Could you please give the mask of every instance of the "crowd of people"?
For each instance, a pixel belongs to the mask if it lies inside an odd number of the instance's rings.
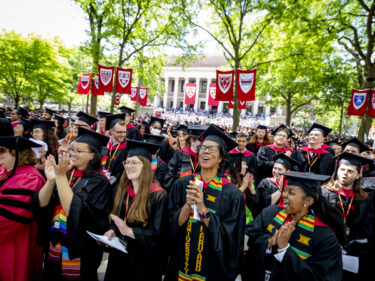
[[[58,112],[48,108],[43,112],[29,112],[21,106],[0,117],[0,281],[54,280],[98,280],[97,271],[105,251],[109,254],[104,280],[214,280],[296,280],[363,280],[371,275],[371,265],[375,260],[375,166],[373,149],[354,137],[339,136],[326,126],[315,123],[306,131],[281,124],[269,128],[261,121],[246,117],[235,131],[223,116],[183,114],[168,111],[160,116],[134,116],[134,109],[122,105],[115,114],[99,111],[97,117],[81,111],[75,114]],[[125,253],[93,239],[88,232],[104,236],[110,241],[116,238],[127,249]]]

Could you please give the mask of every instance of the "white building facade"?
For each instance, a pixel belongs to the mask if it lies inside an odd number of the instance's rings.
[[[219,112],[228,111],[228,102],[220,102],[218,107],[213,107],[208,105],[209,89],[209,84],[216,84],[216,70],[218,70],[222,67],[227,65],[227,60],[223,57],[206,57],[184,67],[181,65],[174,65],[175,63],[174,59],[171,59],[169,63],[164,68],[164,74],[165,92],[159,105],[164,108],[185,109],[193,107],[195,111],[211,110]],[[269,106],[265,106],[265,101],[270,97],[267,95],[261,100],[247,102],[247,110],[242,110],[241,114],[243,114],[247,111],[254,115],[261,114],[267,116],[271,114],[282,115],[282,108],[273,109]],[[185,92],[185,84],[192,83],[196,84],[196,100],[194,106],[189,105],[185,105],[184,100]]]

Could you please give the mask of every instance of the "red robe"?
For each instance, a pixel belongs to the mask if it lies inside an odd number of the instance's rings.
[[[30,209],[30,204],[33,194],[44,186],[45,181],[39,172],[32,166],[17,167],[14,176],[5,181],[0,187],[0,276],[0,280],[21,281],[28,281],[39,280],[43,261],[43,249],[36,244],[36,240],[38,229],[36,222],[33,219],[33,214]]]

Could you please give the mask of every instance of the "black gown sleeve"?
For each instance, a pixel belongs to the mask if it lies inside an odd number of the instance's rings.
[[[129,139],[138,140],[139,138],[138,134],[138,130],[134,127],[130,128],[128,131],[127,129],[126,138]]]
[[[164,180],[166,173],[167,175],[168,169],[167,164],[163,161],[158,160],[158,162],[157,167],[155,172],[155,176],[157,180],[160,185],[160,186],[164,188]]]
[[[273,150],[266,146],[262,146],[259,150],[257,156],[258,175],[258,179],[259,181],[267,177],[272,175],[272,170],[274,163],[272,156],[275,155],[274,150]]]
[[[253,154],[245,158],[246,164],[248,167],[248,172],[252,174],[254,178],[254,182],[256,182],[258,177],[257,174],[257,163],[256,156],[257,155]]]
[[[263,179],[258,185],[256,189],[259,194],[259,198],[262,208],[264,208],[270,205],[271,203],[271,195],[278,189],[276,185],[273,184],[270,180],[266,178],[267,179]]]
[[[179,175],[178,174],[181,163],[181,153],[183,152],[176,152],[173,156],[168,163],[167,170],[167,172],[164,178],[164,184],[163,188],[169,193],[174,183],[179,177]]]

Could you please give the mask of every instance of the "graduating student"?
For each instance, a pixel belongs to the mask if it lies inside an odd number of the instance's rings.
[[[128,140],[127,144],[128,156],[124,162],[125,170],[121,178],[118,190],[116,194],[114,206],[111,216],[112,221],[111,228],[104,235],[110,239],[117,236],[127,244],[127,254],[111,248],[110,252],[107,269],[105,276],[105,281],[116,280],[123,278],[127,280],[161,280],[162,276],[162,266],[165,261],[166,246],[165,242],[167,217],[167,199],[166,192],[153,179],[151,164],[152,155],[155,155],[160,146],[154,144],[132,140]]]
[[[363,152],[370,150],[367,146],[362,143],[359,139],[355,137],[343,143],[342,142],[341,148],[342,146],[342,152],[346,152],[359,155]]]
[[[282,207],[272,205],[263,210],[246,228],[246,234],[249,238],[248,243],[249,249],[246,267],[247,273],[242,280],[333,280],[341,280],[342,274],[342,255],[340,243],[345,244],[345,231],[341,214],[335,209],[320,195],[321,182],[328,180],[329,176],[298,172],[284,173],[288,182],[282,196]]]
[[[103,163],[104,165],[103,170],[106,175],[110,181],[112,185],[116,185],[119,181],[122,174],[124,170],[122,163],[126,157],[126,137],[125,139],[127,133],[126,129],[125,114],[121,113],[122,114],[107,115],[105,123],[105,131],[109,131],[110,139],[106,147],[105,157],[103,157]]]
[[[272,170],[274,163],[273,155],[274,156],[279,153],[283,153],[290,157],[291,157],[293,150],[286,147],[288,143],[288,139],[293,135],[293,132],[286,126],[282,124],[278,127],[272,131],[273,139],[273,144],[262,146],[259,150],[257,155],[258,175],[258,181],[268,177],[272,177]]]
[[[175,152],[173,156],[168,163],[168,171],[165,177],[164,182],[164,188],[169,192],[173,185],[176,180],[185,176],[194,174],[199,171],[199,165],[197,151],[198,153],[198,147],[201,143],[200,141],[200,137],[202,133],[208,126],[189,126],[189,134],[190,146],[186,147],[183,149]]]
[[[118,110],[125,114],[126,129],[127,132],[126,137],[127,139],[131,139],[135,140],[139,139],[139,134],[137,128],[132,125],[130,121],[131,121],[132,117],[132,113],[136,111],[136,110],[133,109],[125,106],[121,106],[123,107],[118,108]]]
[[[106,133],[106,116],[111,115],[111,113],[110,112],[98,111],[98,116],[99,120],[98,124],[97,129],[96,131],[101,134],[105,135]]]
[[[169,211],[170,233],[169,245],[172,250],[169,267],[165,280],[234,280],[238,274],[240,259],[243,249],[245,217],[244,201],[242,192],[222,175],[220,165],[224,161],[227,152],[234,148],[237,144],[214,125],[212,125],[203,133],[203,141],[198,155],[201,168],[201,173],[183,177],[175,183],[169,195],[168,206]],[[203,183],[203,187],[197,184],[199,180]],[[193,209],[197,211],[195,216]]]
[[[368,196],[361,187],[361,177],[362,165],[370,162],[370,159],[352,153],[344,152],[336,157],[339,160],[334,182],[325,186],[322,190],[322,194],[328,199],[332,206],[336,208],[343,214],[345,221],[346,229],[348,237],[348,243],[345,248],[348,255],[359,257],[359,273],[355,274],[348,271],[344,271],[344,276],[343,280],[366,280],[373,272],[372,268],[375,257],[375,203],[374,196]]]
[[[14,136],[20,136],[24,137],[28,139],[31,138],[31,134],[33,127],[33,126],[32,122],[28,119],[26,119],[22,118],[14,129]]]
[[[0,139],[0,163],[2,170],[0,174],[0,264],[0,280],[25,281],[39,280],[42,268],[43,260],[43,248],[37,245],[36,240],[38,231],[38,227],[31,210],[31,200],[34,193],[41,189],[45,181],[37,170],[32,166],[36,163],[35,155],[31,148],[41,146],[33,142],[22,137],[2,136]]]
[[[13,127],[16,127],[21,120],[21,118],[25,118],[25,119],[29,118],[29,114],[26,109],[25,109],[20,106],[18,106],[18,108],[12,111],[11,114],[11,120]]]
[[[60,116],[55,114],[53,117],[53,121],[55,122],[55,134],[59,140],[65,138],[66,134],[64,126],[66,119]]]
[[[51,110],[53,109],[45,108],[45,110],[42,116],[42,119],[45,120],[51,121],[54,114],[57,114],[57,111]]]
[[[167,175],[168,168],[166,163],[159,157],[160,148],[156,153],[152,155],[152,159],[151,164],[152,170],[155,175],[157,181],[163,188],[164,184],[164,180],[166,173]],[[147,134],[145,134],[144,137],[144,142],[149,143],[151,143],[159,146],[159,148],[161,144],[164,140],[164,136],[159,136]]]
[[[40,240],[46,243],[49,248],[45,260],[43,271],[42,280],[83,280],[92,281],[98,280],[97,271],[102,259],[102,249],[86,232],[87,230],[96,233],[104,233],[108,228],[109,223],[108,216],[112,207],[112,190],[108,179],[100,173],[101,165],[101,158],[100,151],[108,142],[108,137],[80,127],[77,139],[67,153],[59,154],[58,165],[53,157],[49,156],[46,162],[45,173],[47,177],[47,181],[43,188],[34,196],[34,207],[42,230]],[[71,163],[68,162],[71,156]]]
[[[270,138],[267,131],[267,127],[263,125],[258,125],[256,129],[255,133],[251,138],[249,142],[246,146],[247,149],[251,151],[255,154],[257,154],[259,150],[259,148],[265,145],[271,144],[272,142],[270,139]]]
[[[190,146],[190,140],[189,135],[188,126],[182,124],[177,127],[177,136],[176,143],[177,149],[175,150],[181,150],[189,146]],[[170,137],[172,137],[171,135]]]
[[[68,133],[65,138],[67,139],[69,143],[72,143],[78,136],[78,128],[82,127],[83,128],[89,130],[91,130],[91,126],[93,126],[98,120],[98,119],[88,114],[81,111],[77,113],[76,118],[74,118],[74,120],[72,128],[72,132]]]
[[[334,168],[334,164],[333,155],[324,148],[322,146],[324,139],[329,133],[331,129],[320,124],[314,123],[308,131],[308,145],[299,149],[293,153],[292,158],[300,163],[298,170],[304,172],[311,172],[317,174],[332,175]]]
[[[257,176],[257,168],[256,155],[252,152],[247,149],[246,148],[247,140],[247,136],[243,133],[238,133],[240,134],[236,134],[236,138],[235,139],[238,144],[239,145],[230,151],[231,154],[236,153],[242,153],[248,169],[248,172],[252,174],[255,183]]]
[[[50,121],[39,119],[30,119],[31,123],[33,124],[33,128],[31,133],[32,137],[36,140],[45,142],[48,146],[48,150],[45,156],[52,155],[55,157],[57,156],[57,152],[58,140],[54,132],[55,125],[55,121]]]
[[[258,193],[260,204],[262,209],[270,205],[276,204],[279,202],[283,185],[287,184],[283,182],[284,178],[281,174],[291,171],[292,167],[298,165],[299,163],[282,153],[279,153],[273,157],[274,161],[274,165],[272,171],[272,177],[263,179],[257,186],[256,189]]]

